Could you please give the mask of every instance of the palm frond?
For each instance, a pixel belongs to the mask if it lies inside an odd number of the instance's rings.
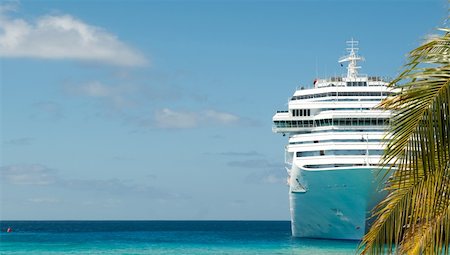
[[[450,30],[445,27],[443,35],[432,38],[421,46],[409,53],[409,61],[404,71],[389,85],[400,92],[382,102],[380,107],[394,112],[390,122],[390,128],[387,135],[389,139],[382,160],[382,164],[393,172],[386,185],[388,196],[373,210],[374,223],[372,227],[363,239],[360,248],[361,254],[380,254],[398,252],[402,254],[432,254],[448,250],[450,238],[450,171],[449,167],[450,155],[450,60]],[[388,168],[392,163],[396,168]]]

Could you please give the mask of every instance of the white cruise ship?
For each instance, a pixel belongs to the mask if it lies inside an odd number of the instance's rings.
[[[314,87],[310,89],[298,88],[289,101],[287,111],[278,111],[273,117],[273,131],[290,137],[285,149],[285,160],[288,177],[292,232],[293,236],[299,237],[337,239],[361,239],[369,227],[368,219],[371,210],[385,195],[379,191],[380,183],[377,177],[380,158],[383,152],[383,137],[388,124],[390,113],[374,108],[380,101],[391,93],[384,78],[358,74],[358,61],[365,60],[357,52],[358,42],[353,40],[347,42],[349,55],[340,58],[339,63],[348,62],[346,76],[314,80]]]

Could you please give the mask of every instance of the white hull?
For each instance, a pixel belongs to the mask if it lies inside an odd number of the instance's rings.
[[[358,240],[362,238],[368,228],[368,218],[373,207],[384,197],[384,193],[376,191],[380,183],[376,176],[378,172],[377,168],[368,166],[369,167],[339,168],[328,170],[311,171],[298,169],[292,169],[291,176],[291,182],[290,203],[292,223],[292,235],[298,237],[315,238],[338,239]],[[298,190],[297,178],[304,188]]]

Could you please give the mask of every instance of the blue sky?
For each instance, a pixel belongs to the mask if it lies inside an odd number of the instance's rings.
[[[289,220],[288,191],[283,163],[286,138],[271,132],[271,118],[275,111],[286,109],[288,99],[299,85],[310,86],[317,73],[322,77],[345,73],[336,60],[345,53],[345,41],[353,37],[360,41],[360,52],[366,59],[361,73],[393,77],[400,71],[407,52],[420,44],[427,34],[436,33],[435,27],[442,26],[447,14],[447,0],[424,1],[114,1],[2,1],[0,12],[0,67],[1,99],[0,219],[282,219]]]

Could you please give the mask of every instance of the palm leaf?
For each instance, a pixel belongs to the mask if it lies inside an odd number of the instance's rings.
[[[386,185],[388,196],[373,210],[374,223],[372,227],[363,239],[359,248],[362,254],[382,254],[386,253],[417,254],[434,254],[448,251],[450,236],[450,171],[449,167],[450,151],[450,106],[450,64],[449,60],[450,46],[450,29],[441,29],[444,34],[432,38],[409,54],[409,62],[405,66],[405,70],[389,85],[400,92],[382,102],[380,107],[393,112],[388,133],[389,141],[382,159],[382,163],[389,172],[393,172]],[[388,168],[388,164],[393,164],[396,168]]]

